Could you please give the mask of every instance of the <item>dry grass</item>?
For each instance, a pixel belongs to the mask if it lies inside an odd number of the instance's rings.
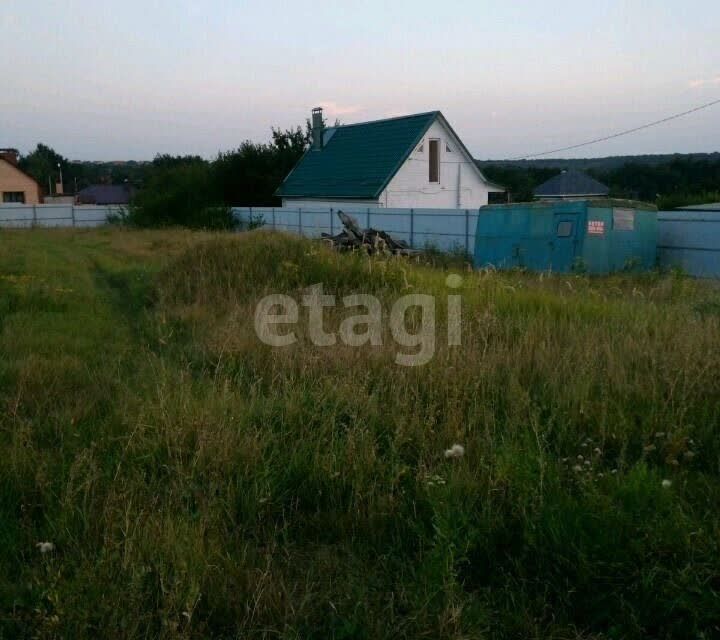
[[[428,293],[446,299],[445,272],[437,267],[332,254],[312,243],[259,231],[232,237],[170,232],[103,231],[80,233],[4,233],[0,250],[0,436],[0,576],[0,636],[15,637],[529,638],[713,637],[718,634],[720,459],[720,294],[715,287],[675,276],[593,278],[463,272],[463,346],[450,349],[438,338],[436,357],[424,367],[404,368],[393,363],[398,348],[386,334],[382,348],[313,347],[299,326],[300,343],[277,351],[258,343],[251,321],[256,303],[267,292],[300,296],[305,287],[320,282],[336,296],[357,292],[377,294],[386,310],[405,292]],[[442,454],[454,442],[465,446],[465,457],[452,460]],[[327,327],[337,327],[345,312],[328,313]],[[56,550],[42,555],[34,545],[51,540]],[[444,303],[438,302],[439,335],[443,335]]]

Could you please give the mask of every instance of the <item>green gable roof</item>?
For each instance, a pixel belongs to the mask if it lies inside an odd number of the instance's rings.
[[[435,111],[409,116],[336,127],[331,132],[322,150],[309,149],[277,190],[275,195],[284,197],[347,198],[370,199],[377,198],[439,114]]]

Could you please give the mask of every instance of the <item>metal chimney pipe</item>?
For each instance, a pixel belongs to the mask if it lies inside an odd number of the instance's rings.
[[[323,111],[321,107],[312,108],[312,145],[314,150],[321,150],[323,147]]]

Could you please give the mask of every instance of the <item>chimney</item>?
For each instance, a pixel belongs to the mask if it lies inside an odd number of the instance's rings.
[[[7,148],[3,149],[0,149],[0,158],[16,166],[18,165],[19,152],[17,149],[11,148]]]
[[[323,122],[322,107],[317,107],[312,109],[312,145],[314,150],[321,150],[323,147],[323,128],[324,130]]]

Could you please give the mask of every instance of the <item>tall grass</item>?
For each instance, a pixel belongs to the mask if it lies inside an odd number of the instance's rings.
[[[593,277],[458,271],[463,277],[463,346],[449,348],[445,341],[446,270],[406,261],[338,255],[310,242],[267,232],[222,236],[117,231],[7,234],[0,250],[0,400],[4,403],[0,425],[0,631],[7,636],[70,637],[475,638],[712,637],[718,633],[719,541],[720,292],[714,286],[671,275]],[[386,311],[404,293],[428,293],[438,297],[438,353],[424,367],[406,368],[393,364],[399,347],[385,333],[382,347],[314,347],[298,323],[298,344],[278,350],[260,344],[253,330],[254,306],[268,292],[299,296],[316,282],[335,295],[373,293]],[[327,311],[326,329],[336,329],[345,311]],[[466,447],[460,460],[443,456],[454,442]],[[56,550],[42,555],[34,545],[51,540]]]

